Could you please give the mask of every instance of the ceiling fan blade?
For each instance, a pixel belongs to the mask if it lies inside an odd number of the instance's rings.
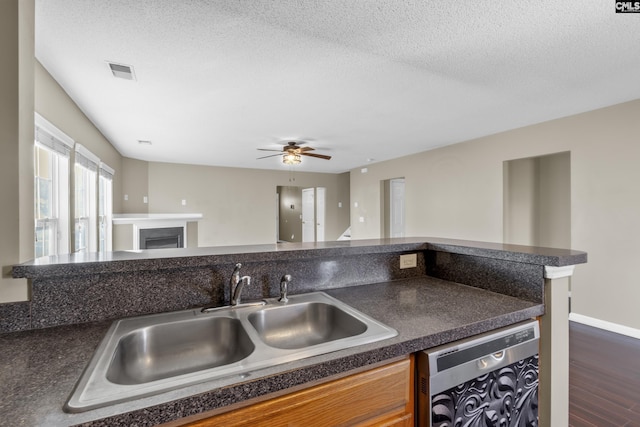
[[[258,159],[263,159],[271,157],[280,156],[283,154],[279,153],[278,154],[274,154],[261,157],[256,158]]]
[[[281,150],[265,149],[258,148],[257,150],[262,151],[268,151],[277,152],[281,152]]]
[[[309,153],[301,152],[300,154],[302,155],[319,158],[321,159],[330,160],[331,158],[331,156],[318,154],[313,153]]]
[[[306,146],[304,147],[299,147],[299,150],[302,151],[310,151],[315,150],[315,149],[311,147]]]

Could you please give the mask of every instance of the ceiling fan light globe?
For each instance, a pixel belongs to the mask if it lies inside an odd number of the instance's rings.
[[[285,164],[292,165],[301,163],[301,159],[300,155],[292,153],[288,153],[288,154],[283,155],[283,163]]]

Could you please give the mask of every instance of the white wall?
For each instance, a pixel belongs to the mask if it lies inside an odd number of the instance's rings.
[[[578,267],[572,280],[572,310],[579,314],[634,328],[640,329],[640,286],[635,266],[640,256],[640,247],[635,240],[640,234],[640,192],[638,188],[640,181],[640,100],[485,137],[479,139],[368,166],[368,173],[362,174],[358,168],[351,173],[352,238],[379,237],[379,203],[380,181],[402,175],[406,178],[407,236],[431,236],[501,242],[503,237],[503,161],[569,151],[571,160],[570,180],[571,184],[571,248],[589,252],[589,263]],[[359,216],[364,216],[365,223],[358,222]]]

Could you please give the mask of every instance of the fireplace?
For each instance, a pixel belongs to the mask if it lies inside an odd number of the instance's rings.
[[[169,227],[167,228],[147,228],[139,230],[139,249],[151,249],[174,248],[184,248],[184,227]]]
[[[115,214],[113,218],[114,228],[114,247],[118,250],[134,250],[168,248],[188,248],[192,243],[188,241],[188,223],[195,225],[202,218],[202,214],[194,213],[185,214],[175,213],[165,214],[153,213],[151,214]],[[197,239],[197,228],[189,226],[193,235]]]

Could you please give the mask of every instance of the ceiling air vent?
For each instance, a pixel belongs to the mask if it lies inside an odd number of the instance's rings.
[[[128,65],[120,64],[109,62],[107,62],[112,73],[114,77],[130,80],[135,80],[135,76],[134,72],[133,67]]]

